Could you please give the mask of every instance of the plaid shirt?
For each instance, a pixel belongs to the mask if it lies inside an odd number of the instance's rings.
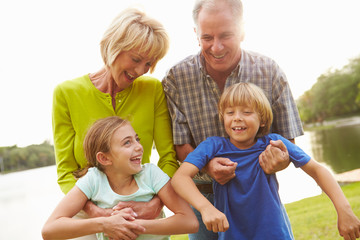
[[[206,74],[203,57],[199,54],[190,56],[174,66],[169,70],[162,82],[167,99],[169,110],[172,120],[173,136],[175,145],[190,143],[194,148],[208,137],[213,136],[227,136],[222,123],[220,121],[218,115],[217,105],[220,98],[221,92],[214,80]],[[288,139],[294,138],[303,134],[303,130],[298,111],[285,75],[275,61],[265,56],[255,53],[242,50],[241,60],[238,65],[227,79],[225,84],[225,88],[233,84],[240,82],[250,82],[255,84],[262,88],[270,102],[274,117],[271,131],[279,134]]]

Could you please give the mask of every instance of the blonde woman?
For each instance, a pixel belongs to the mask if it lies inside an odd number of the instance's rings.
[[[113,21],[106,31],[100,43],[101,54],[104,62],[104,67],[98,71],[61,83],[54,89],[52,115],[54,143],[55,149],[58,179],[61,190],[66,194],[74,187],[76,180],[72,173],[85,167],[87,162],[83,152],[83,141],[86,131],[96,120],[110,116],[118,116],[132,119],[132,125],[141,139],[141,143],[144,149],[142,163],[149,163],[152,149],[154,142],[159,155],[158,166],[171,178],[178,167],[173,146],[171,128],[167,105],[161,82],[154,78],[143,75],[149,71],[153,71],[158,61],[166,54],[169,47],[169,41],[168,36],[162,24],[138,10],[129,8],[120,13]],[[155,196],[153,200],[149,202],[136,204],[133,202],[119,203],[119,209],[130,206],[140,218],[152,219],[159,215],[162,208],[162,202]],[[112,213],[111,209],[102,209],[90,201],[83,207],[89,217],[108,216]]]

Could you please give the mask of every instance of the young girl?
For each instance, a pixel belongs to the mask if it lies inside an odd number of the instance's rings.
[[[294,239],[288,217],[278,194],[278,183],[275,174],[267,175],[259,165],[259,155],[266,147],[270,141],[279,140],[283,141],[287,148],[291,160],[296,167],[300,167],[315,180],[322,189],[329,197],[335,206],[338,216],[338,227],[340,234],[345,239],[355,239],[359,237],[360,221],[353,213],[350,206],[341,189],[329,171],[306,154],[298,147],[286,139],[277,134],[269,134],[273,116],[270,105],[263,91],[255,85],[248,83],[240,83],[227,88],[222,95],[219,104],[219,114],[229,138],[217,137],[210,137],[199,145],[193,152],[189,154],[185,161],[176,172],[172,180],[172,184],[176,192],[197,209],[201,214],[207,229],[219,233],[219,239],[269,239]],[[221,185],[214,181],[213,185],[215,197],[215,207],[199,192],[192,180],[193,176],[197,173],[214,157],[223,157],[228,158],[237,163],[236,177],[225,185]]]
[[[151,236],[147,234],[165,235],[197,232],[198,223],[194,214],[189,205],[175,193],[169,181],[169,177],[156,166],[149,163],[141,166],[143,150],[138,137],[130,123],[118,117],[109,117],[97,121],[89,130],[84,141],[84,149],[89,167],[86,174],[78,180],[75,186],[58,205],[45,224],[42,230],[43,239],[67,239],[97,233],[98,239],[133,239],[140,235],[138,239],[169,239],[169,236]],[[167,218],[150,220],[136,219],[136,215],[130,208],[113,212],[112,216],[86,219],[77,219],[73,218],[84,206],[89,199],[102,208],[112,208],[120,201],[150,201],[154,195],[158,195],[161,201],[175,214]]]

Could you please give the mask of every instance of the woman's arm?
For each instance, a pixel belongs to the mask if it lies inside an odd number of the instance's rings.
[[[75,148],[74,150],[75,131],[73,127],[67,102],[61,85],[60,85],[55,88],[53,94],[52,117],[52,126],[54,142],[56,165],[57,163],[57,173],[58,177],[57,181],[62,191],[66,194],[74,187],[76,181],[72,173],[79,168],[76,162],[74,154]]]
[[[149,202],[128,201],[123,201],[118,203],[113,209],[114,210],[118,211],[125,208],[131,208],[137,214],[137,218],[142,219],[154,219],[159,216],[164,205],[160,199],[156,194]]]
[[[109,217],[104,217],[84,219],[79,219],[73,218],[84,206],[88,200],[85,194],[76,186],[62,199],[62,200],[55,209],[45,224],[42,230],[42,235],[44,240],[53,239],[66,239],[79,237],[100,232],[103,232],[109,236],[115,238],[120,238],[126,236],[130,236],[134,239],[138,236],[133,232],[142,232],[144,228],[128,220],[134,220],[133,212],[129,209],[125,210],[120,214]]]
[[[203,221],[206,226],[208,230],[215,232],[221,231],[221,232],[225,231],[229,228],[229,224],[226,217],[223,213],[219,211],[200,193],[192,179],[200,170],[194,165],[190,163],[184,162],[180,167],[175,174],[171,181],[172,187],[173,185],[175,191],[189,203],[194,207],[201,213]]]
[[[173,142],[173,138],[172,131],[171,122],[167,104],[164,92],[160,81],[157,81],[155,96],[154,119],[154,141],[159,157],[158,166],[171,178],[179,167],[179,165],[176,158],[176,154]]]
[[[110,216],[113,212],[113,209],[107,209],[98,207],[98,206],[91,201],[89,199],[82,210],[84,210],[84,211],[88,216],[92,218],[97,217],[106,217]]]
[[[145,234],[167,235],[180,234],[190,233],[194,233],[198,231],[198,222],[195,215],[190,207],[174,190],[169,181],[161,189],[158,194],[161,201],[175,214],[169,217],[161,219],[149,220],[144,220],[140,219],[134,221],[145,227]]]
[[[360,237],[360,221],[354,214],[348,201],[342,191],[340,187],[334,178],[328,170],[323,166],[314,160],[312,159],[301,168],[314,179],[321,188],[328,196],[331,200],[337,212],[338,218],[338,228],[340,235],[346,239],[354,239]]]

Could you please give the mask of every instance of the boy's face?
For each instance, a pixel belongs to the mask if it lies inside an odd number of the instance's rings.
[[[260,126],[265,125],[260,123],[260,119],[259,115],[252,107],[246,106],[236,106],[234,107],[229,107],[225,108],[223,115],[225,129],[230,138],[230,142],[234,144],[237,148],[241,149],[245,149],[249,148],[255,144],[255,138]]]

